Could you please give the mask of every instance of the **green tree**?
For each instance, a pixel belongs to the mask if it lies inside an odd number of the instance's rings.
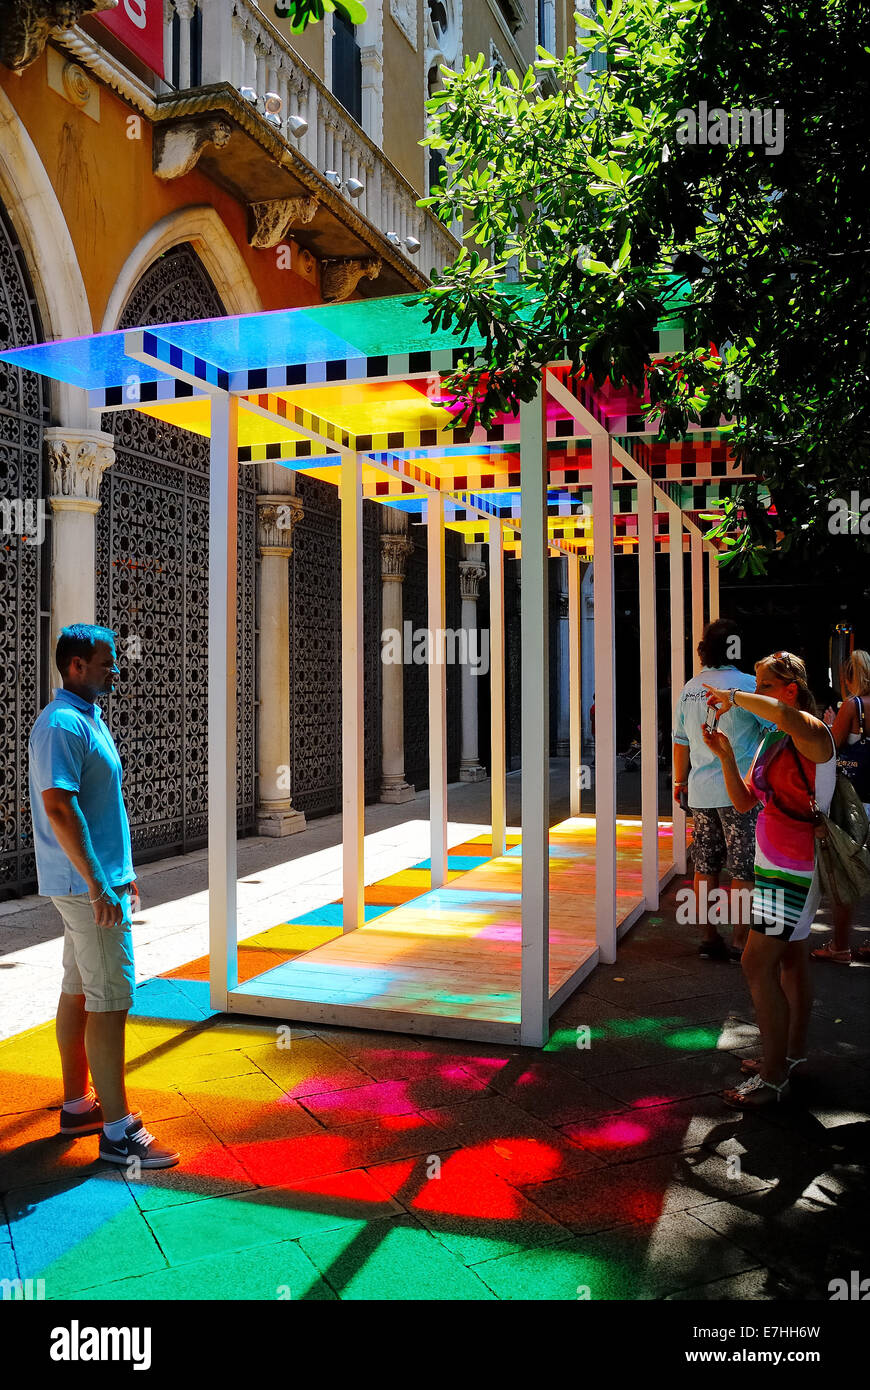
[[[649,394],[649,412],[661,437],[682,438],[688,427],[729,418],[733,448],[748,478],[738,487],[721,532],[733,527],[736,507],[746,512],[742,535],[730,542],[739,570],[758,572],[773,545],[802,550],[828,540],[829,498],[849,496],[868,476],[870,274],[868,106],[870,95],[870,18],[865,4],[839,0],[598,0],[596,17],[575,16],[583,35],[562,61],[544,52],[523,76],[490,74],[481,55],[458,72],[442,69],[443,89],[430,100],[429,143],[446,156],[441,186],[421,202],[447,223],[462,217],[467,231],[460,254],[427,291],[431,322],[481,333],[485,341],[451,382],[465,404],[464,420],[482,419],[533,395],[543,362],[569,357],[578,369]],[[653,329],[677,312],[686,324],[685,351],[652,363]],[[720,122],[701,127],[702,102],[708,112],[766,111],[768,124]],[[507,264],[519,265],[520,285],[503,287]]]
[[[351,23],[355,25],[364,23],[367,16],[365,6],[357,0],[288,0],[285,5],[276,0],[274,10],[277,17],[291,19],[290,29],[294,33],[302,33],[311,22],[321,22],[326,12],[343,11]]]

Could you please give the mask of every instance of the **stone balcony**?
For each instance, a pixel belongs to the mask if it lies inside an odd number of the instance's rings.
[[[460,245],[448,229],[415,203],[420,196],[251,0],[164,0],[165,71],[172,84],[122,64],[101,26],[86,19],[77,27],[52,35],[78,62],[127,97],[154,122],[154,173],[165,180],[182,176],[195,166],[248,207],[248,234],[251,244],[266,250],[291,238],[327,264],[324,297],[343,298],[350,292],[379,297],[426,286],[433,268],[440,269],[454,259]],[[269,91],[281,98],[280,116],[271,123],[263,109],[262,98]],[[287,118],[301,117],[308,129],[295,138]],[[246,87],[261,99],[257,104],[241,94]]]
[[[79,21],[65,30],[49,16],[41,20],[26,53],[0,57],[17,70],[35,60],[49,36],[75,62],[115,90],[154,125],[154,173],[162,179],[180,178],[195,166],[248,207],[248,235],[251,245],[267,250],[291,238],[324,263],[323,298],[342,299],[354,291],[365,297],[381,297],[428,285],[432,269],[441,269],[455,258],[461,243],[427,210],[415,206],[420,196],[252,0],[164,0],[165,82],[143,67],[92,16],[106,0],[77,0],[71,5],[52,0],[58,21]],[[268,92],[278,93],[281,108],[278,120],[268,120],[261,98]],[[301,117],[308,127],[296,137],[287,118]],[[261,99],[256,104],[241,94],[246,87]]]

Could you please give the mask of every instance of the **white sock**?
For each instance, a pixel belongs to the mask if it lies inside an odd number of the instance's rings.
[[[77,1099],[64,1101],[63,1107],[68,1113],[75,1114],[82,1114],[93,1108],[96,1101],[96,1096],[93,1088],[90,1088],[86,1095]]]
[[[113,1142],[118,1142],[125,1137],[126,1131],[132,1121],[133,1115],[129,1114],[119,1120],[114,1122],[105,1122],[103,1127],[105,1135]]]

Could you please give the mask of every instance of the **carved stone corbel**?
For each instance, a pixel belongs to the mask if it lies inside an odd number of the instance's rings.
[[[49,35],[54,30],[65,30],[73,27],[85,15],[116,8],[118,0],[5,0],[0,28],[0,62],[13,71],[20,73],[37,59],[42,53]]]
[[[155,126],[153,148],[153,173],[162,180],[172,180],[189,172],[197,163],[206,145],[211,144],[219,150],[227,145],[232,133],[231,126],[218,116],[214,115],[202,120],[184,120]]]
[[[249,203],[248,241],[251,246],[258,249],[267,249],[278,245],[292,226],[306,225],[312,221],[320,205],[315,196],[299,196]]]
[[[327,261],[323,263],[321,278],[321,288],[324,301],[336,302],[346,300],[353,293],[362,277],[373,281],[379,276],[382,266],[382,260],[378,258]]]

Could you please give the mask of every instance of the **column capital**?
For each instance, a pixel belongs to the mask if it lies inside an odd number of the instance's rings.
[[[382,534],[380,538],[381,554],[381,576],[384,581],[403,581],[405,577],[408,558],[414,549],[414,543],[408,538],[400,534]]]
[[[303,502],[293,494],[275,495],[270,494],[257,496],[257,536],[260,555],[271,555],[289,559],[292,554],[291,539],[293,530],[304,515]]]
[[[103,431],[50,426],[44,433],[50,478],[50,502],[53,511],[80,511],[94,513],[100,509],[99,493],[102,474],[115,460],[114,435]]]
[[[487,572],[485,566],[475,561],[459,561],[460,591],[462,600],[478,601],[480,594],[480,583],[485,577]]]

